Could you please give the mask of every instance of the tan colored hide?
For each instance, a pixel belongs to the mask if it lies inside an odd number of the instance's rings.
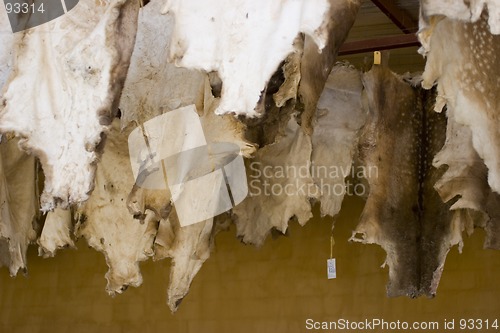
[[[167,293],[167,304],[173,313],[177,310],[182,300],[188,292],[192,281],[202,266],[205,261],[209,258],[213,233],[214,218],[202,222],[187,226],[181,227],[179,223],[175,208],[173,208],[168,218],[161,220],[157,236],[155,242],[155,260],[163,259],[168,257],[172,258],[172,262],[169,285]]]
[[[8,135],[0,135],[0,258],[0,266],[8,266],[11,276],[16,275],[19,270],[26,271],[26,252],[29,244],[35,240],[36,233],[33,227],[34,220],[38,206],[35,173],[35,158],[24,153],[19,149],[19,139],[13,139]],[[2,98],[4,85],[12,69],[13,60],[12,55],[14,39],[4,7],[0,5],[0,99]]]
[[[455,199],[450,209],[455,211],[454,225],[453,229],[455,233],[450,241],[452,245],[459,244],[459,250],[463,247],[462,231],[466,230],[469,235],[474,231],[474,225],[482,227],[486,230],[485,248],[500,249],[499,238],[500,240],[500,216],[499,212],[500,196],[492,192],[487,182],[487,174],[488,170],[472,145],[472,134],[469,127],[455,123],[453,111],[448,109],[448,121],[445,145],[441,151],[434,158],[433,165],[438,168],[447,165],[446,171],[435,186],[444,202]]]
[[[16,61],[0,102],[0,132],[11,131],[25,140],[23,146],[25,150],[31,152],[40,159],[45,175],[45,184],[42,196],[42,210],[48,211],[59,205],[63,207],[86,200],[93,187],[95,165],[98,155],[96,148],[101,141],[103,132],[112,119],[112,110],[115,106],[123,84],[134,44],[139,3],[127,0],[107,0],[96,2],[92,0],[81,0],[75,8],[68,13],[50,22],[16,34],[13,55]]]
[[[65,210],[57,207],[54,211],[48,212],[42,231],[41,235],[37,242],[39,246],[39,255],[45,257],[53,257],[59,249],[70,247],[74,248],[75,246],[72,236],[74,231],[74,225],[71,210]]]
[[[345,184],[345,177],[352,175],[356,170],[352,168],[353,157],[357,148],[360,130],[366,120],[366,112],[362,104],[362,90],[361,73],[354,68],[347,65],[338,64],[333,69],[329,77],[324,90],[318,102],[318,106],[314,124],[314,131],[312,137],[312,154],[311,158],[312,178],[319,189],[322,215],[334,216],[338,214],[345,194],[355,194],[354,183]],[[362,195],[363,189],[356,195]]]
[[[472,209],[478,211],[482,211],[485,200],[485,192],[489,190],[487,182],[487,170],[483,162],[474,149],[472,145],[472,134],[470,130],[467,126],[456,123],[452,112],[449,108],[447,112],[448,118],[446,140],[442,150],[434,157],[433,165],[437,168],[447,165],[447,168],[441,179],[435,184],[435,188],[439,193],[445,203],[459,195],[460,197],[450,209]]]
[[[33,242],[36,238],[36,233],[33,227],[34,220],[38,207],[35,170],[35,158],[21,151],[18,146],[19,140],[15,138],[9,139],[3,134],[0,146],[0,265],[8,267],[11,275],[15,276],[19,270],[26,271],[26,253],[29,243]]]
[[[113,123],[113,127],[108,136],[106,146],[96,172],[96,186],[89,199],[78,211],[78,223],[76,227],[76,235],[85,237],[89,245],[105,255],[109,270],[105,275],[108,282],[106,289],[110,294],[121,293],[129,285],[137,287],[143,282],[139,267],[139,262],[147,259],[153,255],[153,244],[157,229],[157,219],[152,211],[146,209],[144,218],[141,222],[129,213],[127,205],[127,196],[135,182],[132,172],[128,153],[127,140],[130,129],[121,133],[119,121],[117,118]]]
[[[500,193],[500,96],[497,91],[500,84],[500,36],[495,36],[490,33],[485,18],[480,19],[477,23],[464,23],[444,18],[434,18],[430,19],[431,25],[423,28],[419,35],[428,57],[422,83],[424,88],[430,88],[437,82],[439,95],[436,107],[437,112],[447,103],[449,112],[458,124],[464,125],[471,129],[473,146],[488,168],[488,182],[493,191]]]
[[[310,173],[310,163],[312,151],[311,137],[305,134],[294,119],[290,119],[285,134],[280,140],[257,151],[255,157],[246,161],[249,190],[249,196],[232,210],[236,217],[237,234],[242,237],[243,242],[257,245],[261,245],[273,227],[285,234],[290,219],[295,216],[302,226],[312,217],[310,199],[319,195]]]
[[[303,52],[303,36],[298,36],[294,42],[294,52],[288,55],[283,64],[273,75],[267,85],[259,102],[258,109],[266,111],[260,116],[255,118],[239,117],[239,119],[245,126],[245,137],[250,141],[261,147],[274,143],[285,134],[288,122],[295,109],[297,98],[298,87],[301,77],[300,71],[301,67],[301,60]]]
[[[171,64],[167,63],[167,58],[170,47],[170,38],[173,27],[173,17],[160,14],[163,1],[153,0],[139,11],[139,20],[136,41],[120,102],[120,108],[122,112],[122,127],[126,127],[131,122],[142,123],[165,112],[193,104],[199,109],[203,107],[203,96],[205,75],[197,71],[178,68]]]
[[[255,157],[246,161],[250,195],[239,205],[233,211],[236,218],[237,232],[244,242],[261,245],[273,227],[285,234],[290,219],[296,217],[302,226],[311,218],[311,208],[310,199],[320,199],[322,214],[334,216],[339,212],[346,190],[344,178],[351,174],[351,166],[356,147],[360,129],[366,118],[361,99],[362,85],[359,70],[339,63],[333,70],[319,101],[314,124],[314,134],[310,138],[299,125],[294,118],[289,120],[284,136],[279,136],[276,142],[258,150]]]
[[[475,224],[484,226],[488,218],[486,211],[486,201],[488,196],[491,191],[487,182],[487,169],[482,160],[474,149],[472,142],[472,134],[469,127],[456,123],[452,110],[448,109],[447,114],[448,118],[445,144],[440,152],[434,157],[433,164],[437,169],[443,167],[447,170],[434,186],[445,203],[453,199],[454,202],[450,209],[456,211],[454,221],[455,225],[454,229],[456,232],[452,244],[459,244],[459,252],[463,246],[462,233],[465,229],[469,235],[472,233]]]
[[[193,104],[196,105],[207,142],[232,142],[238,144],[245,156],[249,156],[255,148],[243,139],[244,126],[230,116],[221,117],[210,114],[209,110],[213,111],[218,105],[219,100],[213,97],[208,86],[208,79],[206,75],[198,71],[179,68],[165,61],[166,54],[170,46],[170,39],[173,28],[173,18],[168,15],[160,15],[160,9],[163,1],[154,0],[140,10],[136,45],[132,57],[129,73],[127,77],[120,104],[120,108],[122,112],[122,127],[126,126],[131,122],[142,123],[166,112]]]
[[[133,121],[140,124],[166,112],[194,104],[197,109],[207,143],[228,142],[238,144],[244,156],[249,156],[256,149],[244,139],[244,126],[231,116],[218,116],[213,112],[220,101],[212,96],[207,75],[197,71],[178,68],[166,62],[166,55],[169,48],[173,24],[171,16],[159,14],[162,1],[154,0],[140,10],[138,35],[120,105],[122,112],[122,127]],[[155,242],[155,260],[171,257],[173,264],[171,270],[167,303],[172,311],[176,311],[182,299],[188,292],[190,284],[204,262],[209,257],[212,231],[213,218],[190,226],[180,227],[175,209],[171,203],[171,195],[169,190],[150,190],[130,185],[127,205],[133,215],[140,218],[149,209],[154,212],[156,217],[160,222]]]

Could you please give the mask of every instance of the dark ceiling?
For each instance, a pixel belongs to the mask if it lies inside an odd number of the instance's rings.
[[[383,53],[388,59],[390,68],[395,72],[399,73],[423,71],[425,62],[422,56],[417,53],[418,43],[415,34],[418,29],[419,0],[362,0],[362,5],[355,23],[345,43],[342,47],[338,60],[347,60],[359,68],[368,69],[373,64],[373,50],[391,49]]]

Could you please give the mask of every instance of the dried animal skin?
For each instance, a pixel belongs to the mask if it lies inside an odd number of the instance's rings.
[[[175,25],[172,37],[169,59],[178,65],[183,67],[203,70],[207,72],[217,71],[223,83],[220,104],[216,110],[217,114],[233,113],[254,117],[259,115],[255,108],[268,81],[279,65],[293,50],[293,41],[301,31],[310,36],[319,50],[323,49],[327,42],[329,32],[325,26],[329,20],[329,3],[325,0],[294,1],[288,0],[277,2],[262,0],[248,0],[228,1],[212,0],[201,2],[190,0],[168,0],[163,11],[171,13],[175,16]]]
[[[0,145],[0,265],[8,267],[11,275],[15,276],[19,270],[27,270],[26,255],[28,245],[36,239],[36,233],[33,226],[34,221],[38,208],[35,159],[34,157],[25,153],[18,147],[19,143],[19,139],[7,139],[7,135],[3,135]]]
[[[167,257],[172,258],[172,263],[167,294],[167,304],[173,313],[177,310],[182,300],[188,292],[193,279],[201,268],[203,264],[209,257],[213,234],[214,218],[195,224],[181,227],[179,223],[175,208],[173,208],[168,218],[161,220],[157,236],[155,240],[155,260],[159,260]]]
[[[68,247],[75,247],[75,245],[72,236],[74,230],[71,210],[65,210],[57,207],[54,211],[48,212],[42,231],[41,235],[37,242],[39,246],[39,255],[45,257],[53,257],[58,249],[62,249]]]
[[[280,140],[257,151],[254,158],[247,160],[247,175],[249,187],[249,193],[246,199],[234,208],[233,212],[236,218],[237,234],[242,237],[243,242],[257,245],[261,245],[273,227],[285,234],[290,219],[295,216],[302,226],[312,217],[310,199],[318,195],[318,190],[313,182],[310,172],[310,165],[312,150],[311,137],[305,134],[293,118],[288,124],[285,134]]]
[[[348,191],[353,192],[353,187],[346,188],[345,177],[351,175],[353,159],[357,147],[360,131],[366,120],[366,113],[362,104],[362,90],[361,73],[353,67],[340,64],[334,67],[330,75],[323,92],[318,102],[318,108],[313,126],[311,166],[314,183],[318,186],[320,194],[319,199],[321,203],[321,214],[334,216],[339,213],[344,196]]]
[[[122,128],[126,127],[131,121],[140,124],[166,112],[193,104],[199,109],[203,107],[203,98],[205,79],[205,75],[198,71],[179,68],[167,62],[166,59],[171,46],[170,39],[174,26],[172,16],[160,14],[163,1],[153,0],[139,11],[137,35],[129,69],[121,97],[120,104]]]
[[[213,98],[207,75],[194,70],[177,68],[164,60],[170,44],[169,38],[173,29],[172,17],[160,14],[161,1],[154,0],[140,10],[138,36],[120,105],[122,112],[122,127],[133,121],[141,125],[151,147],[154,139],[149,137],[147,121],[155,122],[155,117],[185,108],[186,112],[196,109],[204,136],[203,140],[209,144],[216,143],[233,143],[240,147],[242,155],[250,156],[256,148],[244,139],[244,126],[230,115],[218,116],[213,112],[221,99]],[[169,257],[173,261],[168,291],[168,306],[175,312],[183,297],[187,294],[192,281],[204,262],[209,257],[212,231],[213,219],[180,228],[177,213],[165,178],[164,189],[147,189],[135,184],[128,198],[128,207],[134,216],[141,217],[149,210],[155,213],[155,218],[160,221],[155,241],[154,258],[158,260]],[[193,139],[176,136],[176,143],[167,141],[160,143],[170,149],[173,145],[184,148]],[[173,133],[177,131],[181,124],[171,124]]]
[[[454,201],[444,203],[433,186],[441,177],[444,171],[432,168],[432,160],[444,144],[446,120],[444,115],[433,112],[432,95],[426,96],[424,92],[416,90],[388,70],[375,65],[371,71],[363,76],[369,107],[368,120],[360,140],[360,155],[364,168],[377,167],[378,173],[367,173],[370,192],[361,219],[351,240],[382,245],[387,254],[386,262],[389,267],[389,282],[387,290],[389,296],[405,295],[415,297],[423,294],[431,296],[435,294],[449,249],[457,240],[458,216],[449,210]]]
[[[96,171],[96,186],[90,197],[78,211],[79,218],[75,233],[78,237],[83,236],[87,240],[88,244],[105,255],[109,269],[105,276],[108,282],[106,289],[110,294],[121,293],[129,285],[137,287],[143,282],[139,267],[139,262],[146,260],[153,255],[153,244],[157,229],[158,220],[152,210],[146,210],[142,222],[135,218],[129,212],[127,205],[127,197],[135,182],[132,172],[128,153],[127,140],[130,128],[121,133],[119,121],[117,118],[113,123],[113,127],[107,138],[107,143]]]
[[[427,61],[422,84],[424,88],[431,88],[437,81],[438,97],[436,108],[439,112],[446,103],[448,111],[457,123],[469,127],[472,133],[472,140],[473,146],[488,168],[488,182],[493,191],[500,193],[500,157],[498,153],[500,146],[500,133],[498,129],[500,122],[500,98],[497,92],[500,81],[500,58],[496,55],[500,54],[500,36],[494,36],[488,30],[486,21],[484,17],[475,23],[464,23],[445,18],[432,20],[432,25],[420,32],[420,39],[426,43]]]
[[[75,8],[66,14],[50,22],[19,33],[15,37],[13,55],[15,62],[0,101],[0,132],[11,131],[23,139],[23,148],[40,159],[45,175],[45,185],[41,200],[43,211],[51,210],[58,205],[65,208],[72,204],[85,201],[93,187],[95,165],[98,155],[96,148],[112,118],[113,111],[123,84],[134,44],[139,3],[126,0],[109,0],[101,1],[81,0]]]
[[[449,110],[446,140],[444,147],[434,158],[433,165],[438,168],[444,165],[448,166],[446,171],[435,185],[443,201],[456,200],[450,209],[457,210],[455,221],[456,225],[454,229],[456,232],[453,238],[452,244],[459,244],[459,251],[463,246],[462,233],[465,229],[468,234],[472,234],[475,225],[485,228],[486,233],[485,248],[500,249],[499,241],[500,237],[500,215],[498,211],[500,196],[492,191],[487,182],[487,175],[488,171],[482,160],[474,149],[472,143],[472,134],[468,126],[458,124],[454,121],[453,110]]]

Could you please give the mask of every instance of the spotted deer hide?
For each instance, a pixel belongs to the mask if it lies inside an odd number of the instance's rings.
[[[389,296],[405,295],[415,297],[422,294],[434,296],[442,272],[447,252],[453,243],[453,213],[450,209],[456,199],[444,204],[434,186],[445,170],[433,168],[432,161],[435,155],[443,146],[445,139],[446,119],[444,115],[433,112],[433,96],[412,87],[387,69],[375,65],[371,71],[363,75],[363,80],[369,109],[367,122],[360,140],[360,158],[364,168],[377,167],[378,173],[367,173],[370,192],[359,223],[351,240],[379,244],[387,253],[386,263],[389,267],[389,282],[387,290]]]

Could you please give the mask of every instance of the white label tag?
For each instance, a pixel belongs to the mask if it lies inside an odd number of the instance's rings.
[[[332,279],[336,278],[336,260],[333,258],[327,260],[327,273],[328,279]]]

